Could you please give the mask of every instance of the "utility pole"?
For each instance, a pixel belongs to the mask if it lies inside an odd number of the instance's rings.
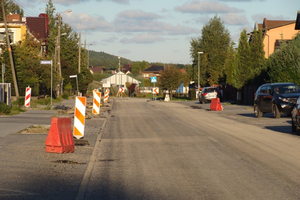
[[[5,26],[6,38],[7,48],[9,52],[9,56],[12,70],[12,74],[14,83],[15,93],[17,98],[19,98],[19,93],[17,81],[16,76],[14,65],[12,54],[11,46],[10,45],[8,29],[7,25],[6,16],[4,8],[4,0],[1,0],[2,8],[3,17]]]

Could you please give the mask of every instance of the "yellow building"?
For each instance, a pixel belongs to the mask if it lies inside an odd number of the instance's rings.
[[[265,17],[262,24],[256,24],[254,28],[257,29],[261,29],[263,33],[263,41],[264,45],[265,57],[268,58],[275,50],[280,44],[280,41],[285,40],[283,41],[288,41],[293,39],[299,31],[295,29],[296,20],[291,20],[287,21],[283,20],[267,20]]]

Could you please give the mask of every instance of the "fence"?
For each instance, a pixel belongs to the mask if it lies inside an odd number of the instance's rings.
[[[10,106],[11,106],[11,83],[0,83],[0,102],[5,103]]]

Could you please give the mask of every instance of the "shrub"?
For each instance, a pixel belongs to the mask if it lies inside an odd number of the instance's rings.
[[[62,95],[63,100],[64,99],[68,99],[69,96],[67,92],[64,92]]]
[[[196,93],[195,89],[190,89],[189,92],[189,99],[192,100],[196,100]]]
[[[6,114],[4,115],[10,114],[11,107],[4,103],[0,102],[0,114]]]

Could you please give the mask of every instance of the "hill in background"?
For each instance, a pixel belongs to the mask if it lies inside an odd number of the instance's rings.
[[[119,61],[118,56],[116,56],[103,52],[98,52],[91,50],[89,52],[89,64],[90,66],[99,67],[103,67],[107,70],[114,70],[118,69],[119,65]],[[137,61],[132,61],[128,59],[121,57],[121,67],[125,64],[129,64],[135,62],[139,62]],[[188,65],[172,63],[174,65],[178,68],[181,69],[185,69]],[[151,65],[160,65],[165,66],[163,65],[168,65],[168,63],[162,64],[164,63],[148,63]]]
[[[89,64],[90,66],[99,67],[104,67],[109,70],[113,70],[118,69],[119,65],[119,61],[118,56],[116,56],[103,52],[98,52],[90,50],[89,53]],[[121,67],[125,64],[129,64],[131,61],[129,59],[121,58]]]

